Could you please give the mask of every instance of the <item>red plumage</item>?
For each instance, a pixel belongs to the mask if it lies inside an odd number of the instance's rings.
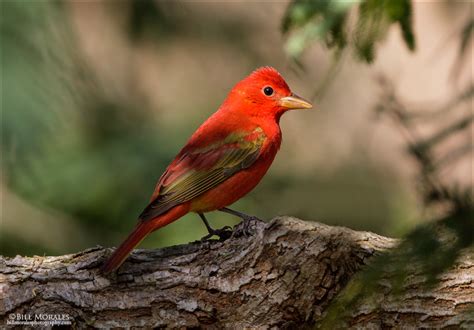
[[[119,267],[132,250],[147,234],[176,220],[189,212],[203,213],[220,209],[233,203],[251,191],[260,181],[272,163],[281,144],[280,117],[286,110],[310,108],[310,103],[293,94],[280,74],[273,68],[265,67],[257,70],[235,85],[219,109],[199,127],[159,179],[149,205],[144,210],[135,229],[103,266],[103,272],[114,271]]]

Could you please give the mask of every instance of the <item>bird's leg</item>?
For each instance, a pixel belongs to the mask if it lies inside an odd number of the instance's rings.
[[[242,223],[242,228],[240,228],[233,233],[232,236],[242,233],[244,236],[248,236],[250,233],[249,231],[251,223],[254,221],[259,221],[261,222],[262,220],[255,216],[251,216],[225,207],[218,210],[241,218],[243,220]]]
[[[210,238],[215,235],[219,237],[221,239],[219,240],[224,240],[228,238],[232,235],[232,231],[230,226],[226,226],[220,229],[213,229],[209,224],[206,218],[203,213],[198,213],[198,214],[204,223],[208,231],[208,235],[205,236],[201,238],[202,241],[207,240]]]
[[[230,209],[230,208],[225,207],[220,209],[219,210],[219,211],[231,214],[240,218],[244,221],[262,221],[262,220],[255,216],[248,215],[241,212]]]

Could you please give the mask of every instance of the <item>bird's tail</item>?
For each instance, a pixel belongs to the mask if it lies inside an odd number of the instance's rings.
[[[118,269],[122,264],[131,252],[147,235],[153,231],[165,226],[170,223],[178,219],[188,212],[172,212],[180,210],[169,210],[171,211],[154,219],[143,221],[139,220],[139,222],[133,231],[119,247],[114,252],[110,258],[105,262],[101,268],[103,273],[109,273]]]

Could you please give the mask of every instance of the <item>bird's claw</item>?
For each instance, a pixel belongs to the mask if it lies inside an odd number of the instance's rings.
[[[242,236],[247,237],[252,235],[255,231],[255,222],[260,222],[264,221],[255,216],[247,216],[242,218],[243,221],[238,224],[235,228],[230,238]]]
[[[214,236],[218,236],[219,238],[219,240],[223,241],[229,238],[233,235],[232,228],[229,226],[225,226],[222,228],[218,229],[214,229],[207,234],[206,236],[202,237],[200,241],[206,241],[213,237]]]

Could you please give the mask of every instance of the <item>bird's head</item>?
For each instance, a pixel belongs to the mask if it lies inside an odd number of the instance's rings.
[[[278,120],[283,113],[289,110],[300,109],[308,109],[312,108],[312,104],[306,100],[294,94],[278,71],[271,67],[263,67],[254,71],[247,77],[235,85],[229,95],[228,100],[231,104],[238,105],[238,109],[243,109],[247,115],[261,117],[266,117],[270,116]]]

